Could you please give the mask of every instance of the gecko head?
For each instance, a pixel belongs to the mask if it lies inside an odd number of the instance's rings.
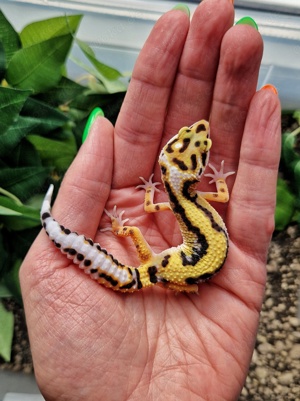
[[[204,171],[209,159],[209,153],[212,143],[211,139],[209,137],[209,123],[205,120],[201,120],[188,127],[182,127],[174,137],[169,140],[162,150],[159,161],[163,171],[163,166],[168,167],[173,166],[186,175],[189,175],[198,180]]]

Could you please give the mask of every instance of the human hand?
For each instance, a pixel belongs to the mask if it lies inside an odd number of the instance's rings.
[[[134,250],[128,239],[117,239],[110,233],[99,233],[98,226],[108,225],[103,208],[110,210],[116,204],[120,210],[125,210],[131,224],[138,225],[153,249],[157,252],[179,243],[180,236],[174,216],[169,212],[149,216],[142,212],[143,193],[134,188],[140,183],[138,176],[148,177],[153,170],[159,179],[157,160],[162,145],[181,128],[203,118],[210,120],[212,142],[211,159],[216,166],[224,158],[228,170],[237,172],[228,179],[231,195],[229,204],[218,209],[224,217],[230,236],[230,246],[227,260],[221,272],[211,280],[199,286],[199,294],[177,294],[156,286],[131,294],[116,293],[101,286],[86,276],[52,245],[42,230],[23,263],[20,274],[22,291],[37,381],[46,401],[145,400],[233,400],[237,398],[245,380],[253,349],[264,288],[266,254],[273,227],[276,182],[280,143],[280,109],[278,97],[269,89],[255,92],[262,51],[262,41],[258,32],[250,26],[233,26],[233,8],[229,0],[205,0],[196,10],[191,23],[183,11],[173,10],[163,16],[153,29],[137,61],[126,97],[115,128],[105,118],[97,118],[87,139],[66,175],[53,209],[53,215],[64,226],[94,239],[122,262],[137,264]]]

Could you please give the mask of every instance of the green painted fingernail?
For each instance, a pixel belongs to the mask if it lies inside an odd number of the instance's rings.
[[[248,16],[246,16],[237,21],[235,25],[248,25],[254,27],[258,32],[258,26],[254,19]]]
[[[91,113],[87,121],[82,137],[82,144],[85,141],[96,118],[99,116],[100,116],[104,117],[104,113],[103,111],[100,107],[96,107]]]
[[[173,6],[172,10],[178,10],[182,11],[188,15],[190,18],[190,10],[188,6],[184,4],[180,3],[178,4],[174,7]]]

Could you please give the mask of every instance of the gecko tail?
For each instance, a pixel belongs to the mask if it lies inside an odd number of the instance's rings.
[[[125,265],[121,263],[97,243],[91,239],[70,230],[57,222],[53,217],[51,213],[51,202],[54,186],[51,184],[45,196],[41,209],[41,222],[46,233],[56,247],[69,259],[87,274],[89,275],[100,284],[117,291],[126,292],[133,292],[139,290],[143,287],[138,268]]]

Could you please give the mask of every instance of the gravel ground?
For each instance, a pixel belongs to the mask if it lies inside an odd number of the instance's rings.
[[[300,275],[300,229],[296,226],[290,226],[287,230],[275,236],[270,247],[267,269],[268,274],[265,298],[262,310],[256,345],[247,379],[239,400],[240,401],[300,401],[300,336],[299,301]],[[19,371],[31,373],[33,369],[23,310],[15,302],[9,301],[6,306],[15,311],[15,335],[11,363],[0,363],[0,369]]]
[[[300,401],[300,317],[299,300],[300,278],[300,230],[295,226],[291,226],[284,232],[274,237],[270,247],[267,268],[267,283],[264,302],[262,309],[256,344],[248,376],[239,401]]]

